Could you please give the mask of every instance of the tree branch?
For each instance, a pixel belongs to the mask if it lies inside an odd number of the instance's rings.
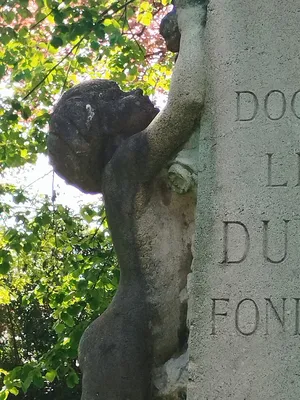
[[[50,12],[38,21],[32,26],[31,25],[30,30],[32,30],[42,22],[50,15],[52,14],[53,10],[53,8]]]

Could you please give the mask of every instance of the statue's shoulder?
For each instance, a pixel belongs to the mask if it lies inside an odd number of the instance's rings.
[[[150,146],[148,142],[146,133],[144,131],[136,134],[123,141],[118,147],[110,160],[105,167],[104,175],[108,185],[111,179],[121,185],[124,184],[128,185],[128,183],[133,184],[138,184],[144,182],[146,182],[145,173],[148,168],[149,160]]]

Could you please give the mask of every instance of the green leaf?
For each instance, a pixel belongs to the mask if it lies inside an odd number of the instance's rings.
[[[52,219],[50,215],[45,213],[45,214],[42,215],[41,220],[42,224],[45,226],[50,224],[52,220]]]
[[[0,374],[7,375],[8,371],[4,370],[5,369],[0,368]]]
[[[56,333],[60,334],[61,333],[65,330],[65,325],[61,323],[58,324],[54,326],[56,327],[54,328],[56,332]]]
[[[28,28],[24,26],[24,27],[21,28],[18,32],[18,36],[23,39],[27,36],[28,32]]]
[[[90,58],[88,57],[77,56],[77,60],[79,64],[84,65],[90,65],[91,67],[92,63],[92,62]]]
[[[26,242],[23,247],[24,250],[27,254],[31,252],[32,248],[32,244],[30,242]]]
[[[5,65],[4,64],[0,64],[0,79],[5,75],[6,69]]]
[[[23,192],[18,192],[17,195],[13,196],[13,200],[15,204],[18,204],[23,203],[28,199],[24,196]],[[26,149],[22,149],[25,150],[26,150],[26,154],[24,155],[27,155],[27,150]],[[22,154],[22,150],[21,151]]]
[[[68,388],[74,388],[79,382],[79,378],[75,371],[73,369],[68,375],[66,380]]]
[[[12,100],[11,104],[13,109],[18,110],[20,110],[22,107],[20,102],[15,100]]]
[[[29,9],[25,8],[21,8],[21,7],[16,10],[18,10],[18,14],[23,18],[25,19],[32,16],[32,14]]]
[[[69,327],[73,327],[75,323],[73,317],[66,312],[64,312],[61,314],[61,318],[64,323]]]
[[[57,27],[57,31],[63,34],[67,34],[65,33],[69,32],[69,26],[64,24],[59,24]]]
[[[40,375],[35,375],[33,378],[32,383],[33,381],[34,386],[36,386],[36,387],[41,389],[42,388],[43,388],[45,383],[43,377]]]
[[[48,371],[45,376],[45,377],[49,382],[53,382],[57,375],[57,371],[53,369],[53,370]]]
[[[104,39],[105,37],[105,28],[103,24],[98,24],[94,27],[94,31],[96,35],[99,39]]]
[[[31,71],[29,69],[25,69],[19,72],[13,77],[14,81],[19,82],[23,80],[30,80],[32,77]]]
[[[38,11],[35,16],[35,20],[37,23],[42,20],[45,19],[46,16],[43,12],[39,11]]]
[[[8,398],[9,392],[8,390],[3,390],[2,388],[2,391],[0,393],[0,400],[6,400]]]
[[[29,107],[27,106],[25,106],[21,111],[22,118],[23,117],[26,121],[31,115],[31,111]]]
[[[13,113],[8,113],[6,118],[7,118],[8,121],[17,121],[18,119],[18,115]]]
[[[0,274],[4,275],[8,273],[10,269],[10,263],[7,261],[2,261],[4,262],[0,262]]]
[[[62,46],[63,45],[63,41],[61,37],[55,36],[53,36],[50,42],[50,43],[54,48],[58,48]]]
[[[78,304],[74,304],[69,307],[68,308],[68,312],[72,317],[76,317],[81,311],[82,309],[81,305],[77,303]]]
[[[12,11],[7,11],[1,15],[3,16],[3,17],[6,23],[7,22],[9,25],[15,18],[15,13]]]
[[[93,50],[97,51],[99,49],[100,45],[97,41],[92,41],[90,42],[90,46]]]
[[[145,26],[149,26],[151,24],[152,20],[153,17],[151,12],[150,11],[146,11],[146,12],[141,13],[138,18],[138,21]]]
[[[1,44],[6,45],[16,37],[16,32],[10,27],[0,27],[0,36]]]
[[[65,17],[65,16],[64,12],[61,11],[56,9],[56,10],[53,11],[54,19],[55,23],[58,24],[62,23],[64,21]]]
[[[0,286],[0,304],[9,304],[10,302],[10,294],[8,289],[2,286]]]
[[[25,380],[26,381],[22,382],[22,390],[26,393],[31,384],[33,380],[33,375],[31,374],[29,374]]]
[[[76,286],[77,286],[78,291],[86,290],[88,286],[88,281],[85,279],[79,279]],[[98,277],[98,274],[97,275]]]
[[[20,154],[22,158],[26,158],[28,154],[28,150],[26,149],[21,149]]]
[[[8,391],[16,396],[19,394],[19,390],[15,387],[13,387],[9,389],[10,390]]]

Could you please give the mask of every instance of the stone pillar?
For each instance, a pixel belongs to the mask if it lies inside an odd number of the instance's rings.
[[[189,313],[190,317],[190,379],[188,389],[188,400],[298,400],[300,396],[300,62],[300,3],[295,0],[211,0],[208,7],[207,34],[207,99],[201,125],[197,223],[197,257],[194,267]]]

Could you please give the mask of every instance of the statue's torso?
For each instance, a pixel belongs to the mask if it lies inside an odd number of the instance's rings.
[[[91,394],[103,399],[108,398],[108,392],[110,400],[152,400],[151,376],[154,368],[163,364],[175,354],[184,345],[186,326],[186,304],[180,300],[191,264],[191,245],[194,220],[194,195],[178,195],[167,187],[165,176],[161,174],[150,182],[142,184],[135,180],[131,171],[114,164],[112,169],[107,168],[104,180],[104,196],[108,221],[121,268],[121,279],[116,295],[107,310],[89,326],[83,335],[80,343],[79,360],[83,375],[83,399],[90,399]],[[114,374],[116,370],[121,383],[116,386]]]
[[[151,334],[151,343],[153,351],[154,363],[159,365],[167,360],[177,351],[186,338],[186,302],[182,298],[191,264],[191,243],[194,225],[194,210],[195,202],[193,194],[179,195],[168,188],[165,174],[161,173],[152,183],[137,190],[131,198],[125,190],[120,190],[116,202],[129,210],[134,210],[133,214],[129,215],[123,210],[117,214],[116,209],[110,214],[111,209],[107,210],[114,241],[121,266],[121,274],[127,274],[129,268],[133,280],[135,274],[140,271],[145,283],[145,297],[150,314],[148,322]],[[113,190],[114,183],[110,182],[108,191]],[[110,203],[112,202],[112,193],[108,193]],[[121,300],[126,302],[126,298]]]

